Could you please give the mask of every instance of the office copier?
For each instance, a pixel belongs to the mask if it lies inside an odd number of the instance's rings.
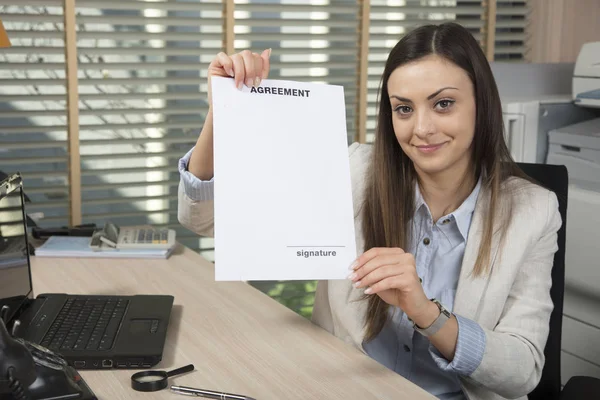
[[[600,118],[596,118],[574,124],[561,127],[549,131],[549,145],[547,159],[548,164],[561,164],[567,166],[571,182],[580,187],[594,191],[600,192]],[[600,108],[600,42],[585,44],[580,51],[574,70],[572,87],[574,104],[584,108]]]
[[[570,182],[579,187],[593,191],[600,192],[600,118],[594,119],[555,129],[549,132],[549,146],[547,158],[547,164],[565,165],[568,170]],[[600,215],[600,208],[598,211]]]
[[[565,289],[561,365],[563,383],[574,375],[582,375],[600,377],[600,187],[600,114],[596,117],[552,129],[548,133],[548,149],[546,163],[567,166],[570,184],[568,197]],[[600,110],[600,42],[584,44],[577,58],[572,80],[572,103],[583,110]]]

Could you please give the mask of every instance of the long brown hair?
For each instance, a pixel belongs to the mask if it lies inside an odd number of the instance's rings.
[[[476,107],[475,130],[471,155],[476,177],[482,176],[482,191],[487,190],[490,195],[481,243],[472,275],[479,276],[489,271],[491,246],[496,221],[504,228],[509,221],[497,221],[497,210],[500,206],[499,197],[501,184],[510,176],[526,177],[512,160],[509,150],[505,142],[500,98],[491,69],[478,43],[466,29],[455,23],[446,24],[422,26],[405,35],[392,50],[387,60],[381,82],[376,135],[368,173],[363,210],[362,232],[364,236],[365,250],[375,247],[391,247],[410,248],[411,224],[414,212],[415,183],[417,176],[413,163],[401,148],[394,133],[392,122],[392,111],[387,86],[391,74],[398,67],[431,54],[440,56],[465,70],[473,83]],[[377,336],[387,321],[388,305],[377,295],[368,297],[365,340],[370,340]],[[510,212],[502,214],[509,216]]]

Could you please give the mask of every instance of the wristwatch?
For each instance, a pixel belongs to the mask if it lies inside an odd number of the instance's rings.
[[[425,328],[421,328],[418,326],[411,320],[414,329],[421,334],[427,337],[431,336],[438,332],[451,316],[451,313],[443,307],[443,305],[437,300],[434,298],[430,300],[436,304],[440,311],[440,314],[430,326]]]

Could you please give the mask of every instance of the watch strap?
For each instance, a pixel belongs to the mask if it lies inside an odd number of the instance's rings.
[[[434,298],[430,300],[435,303],[440,311],[439,315],[431,325],[425,328],[418,327],[413,320],[413,328],[418,332],[423,335],[427,337],[431,336],[438,332],[451,317],[451,313],[443,307],[443,306],[439,301]]]

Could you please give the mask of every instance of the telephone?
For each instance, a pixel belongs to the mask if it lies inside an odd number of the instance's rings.
[[[0,400],[68,400],[72,399],[85,400],[97,400],[97,398],[75,369],[69,366],[65,360],[58,354],[46,348],[20,338],[12,338],[9,334],[2,318],[0,318]]]

